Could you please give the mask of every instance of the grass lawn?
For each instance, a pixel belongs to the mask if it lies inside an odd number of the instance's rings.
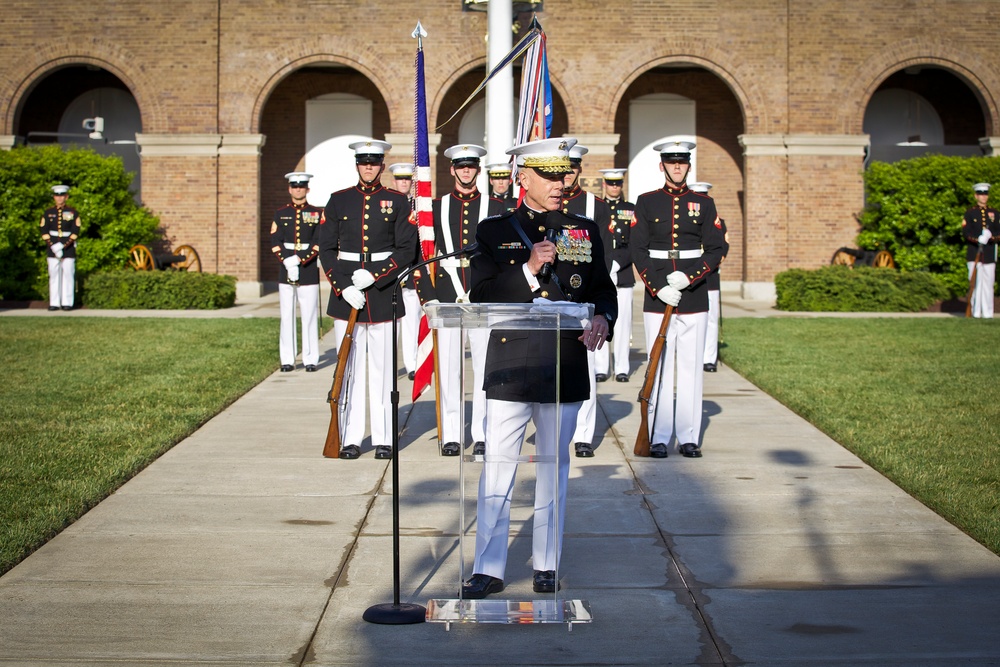
[[[0,365],[6,373],[0,388],[0,573],[5,572],[124,483],[152,461],[278,368],[278,321],[274,319],[177,319],[0,317]]]
[[[731,318],[725,320],[722,359],[739,373],[829,435],[916,498],[993,551],[1000,552],[1000,323],[960,318]]]

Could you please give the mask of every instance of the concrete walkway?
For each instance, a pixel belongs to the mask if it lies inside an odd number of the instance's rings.
[[[727,367],[705,377],[704,459],[643,459],[632,456],[644,355],[634,345],[631,381],[600,384],[597,456],[572,462],[564,553],[560,573],[565,598],[589,600],[593,624],[519,626],[474,624],[374,625],[361,620],[369,605],[392,602],[392,465],[374,459],[368,442],[359,461],[327,460],[320,455],[330,412],[324,399],[332,374],[332,353],[323,354],[321,373],[275,373],[0,579],[0,663],[23,666],[392,665],[821,665],[937,666],[1000,665],[1000,560]],[[409,403],[410,383],[400,375],[402,440],[400,449],[401,599],[408,604],[455,596],[459,580],[458,532],[467,528],[465,563],[471,563],[479,463],[465,461],[465,527],[459,524],[459,461],[438,456],[432,399]],[[530,539],[533,468],[523,464],[517,482],[506,590],[499,597],[523,601],[543,598],[531,592]],[[767,305],[725,300],[726,316],[765,316]],[[241,316],[277,315],[274,297],[246,306]],[[47,316],[85,316],[86,310]]]

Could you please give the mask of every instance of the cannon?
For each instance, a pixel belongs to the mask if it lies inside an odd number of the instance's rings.
[[[148,271],[169,269],[174,270],[202,272],[200,257],[196,251],[191,245],[182,245],[177,247],[172,254],[154,254],[148,246],[141,244],[137,244],[130,249],[129,265],[136,270]]]
[[[897,268],[891,254],[886,250],[864,250],[845,247],[841,247],[834,254],[831,259],[831,265],[842,265],[850,267],[857,266],[868,266],[876,268]]]

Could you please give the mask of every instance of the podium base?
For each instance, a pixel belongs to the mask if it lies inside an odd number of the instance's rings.
[[[377,624],[390,624],[395,625],[423,623],[426,619],[426,610],[423,606],[405,603],[397,605],[389,603],[370,606],[363,614],[363,620]]]
[[[428,601],[426,622],[444,623],[446,631],[450,629],[451,623],[482,623],[523,624],[566,623],[570,632],[575,623],[591,623],[593,619],[589,602],[585,600],[568,600],[538,599],[525,601],[501,600],[433,599]]]

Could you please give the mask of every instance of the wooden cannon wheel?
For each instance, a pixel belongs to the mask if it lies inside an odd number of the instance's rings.
[[[880,250],[875,256],[872,263],[872,266],[878,268],[897,268],[890,253],[886,250]]]
[[[151,250],[146,246],[138,243],[129,250],[130,255],[129,264],[133,269],[143,271],[151,271],[155,269],[155,261]]]
[[[179,270],[201,272],[202,268],[200,258],[196,250],[191,245],[181,245],[174,250],[175,255],[184,257],[183,261],[173,262],[173,268]]]
[[[831,265],[841,265],[851,267],[853,267],[856,258],[852,255],[843,249],[839,249],[834,255],[831,260]]]

